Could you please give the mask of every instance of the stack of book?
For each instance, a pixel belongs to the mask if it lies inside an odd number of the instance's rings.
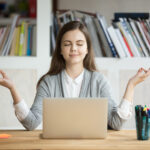
[[[26,21],[20,21],[20,19],[18,15],[16,15],[12,18],[12,22],[11,24],[3,25],[0,26],[0,56],[9,56],[7,55],[14,56],[36,56],[36,25]]]
[[[150,55],[150,30],[149,13],[114,13],[115,17],[110,27],[108,27],[108,32],[115,46],[116,50],[119,55],[119,57],[149,57]]]
[[[51,54],[52,54],[55,48],[55,43],[58,32],[61,27],[65,24],[70,21],[77,20],[81,21],[87,28],[89,32],[93,46],[95,57],[117,57],[121,58],[126,57],[149,57],[150,55],[150,32],[149,17],[149,13],[114,13],[115,17],[113,21],[111,26],[108,27],[105,17],[98,13],[82,12],[84,11],[74,10],[59,10],[52,16],[53,18],[53,22],[51,26],[50,25],[51,47]]]
[[[113,43],[108,33],[107,28],[107,24],[104,16],[103,16],[98,13],[92,13],[75,10],[59,10],[52,16],[53,18],[53,22],[51,26],[50,25],[51,47],[51,54],[52,54],[55,48],[55,45],[56,37],[60,28],[65,24],[68,22],[72,21],[77,20],[81,21],[87,28],[89,32],[93,47],[94,53],[95,53],[95,57],[118,57],[118,55],[116,51]]]

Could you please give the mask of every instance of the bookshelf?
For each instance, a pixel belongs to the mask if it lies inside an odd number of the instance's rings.
[[[37,21],[36,19],[37,25],[37,47],[36,56],[29,56],[31,57],[25,56],[20,57],[12,56],[6,56],[4,57],[0,56],[0,68],[6,70],[10,75],[16,84],[22,96],[26,101],[29,107],[32,105],[34,98],[37,80],[48,70],[50,63],[51,59],[49,49],[50,51],[50,35],[49,26],[51,23],[51,19],[50,14],[52,10],[52,0],[37,0]],[[106,75],[112,86],[117,103],[119,103],[120,99],[123,95],[128,79],[135,74],[136,70],[141,67],[148,69],[150,66],[150,58],[122,58],[124,59],[116,58],[104,58],[98,57],[94,59],[96,59],[96,63],[99,70]],[[2,113],[0,114],[0,118],[9,118],[10,119],[0,119],[1,129],[24,129],[17,120],[14,114],[12,104],[12,100],[9,91],[4,88],[0,87],[0,109]],[[150,78],[147,81],[138,86],[135,90],[135,100],[134,104],[140,103],[149,104],[150,91]],[[135,127],[133,120],[135,119],[133,114],[133,118],[126,123],[124,127],[130,129]],[[71,4],[73,1],[68,0],[64,1],[59,1],[67,7],[67,4]],[[119,3],[122,8],[125,2],[129,4],[133,2],[121,0]],[[102,10],[105,10],[106,4],[109,4],[104,0],[98,0],[102,2],[101,4],[105,6]],[[32,81],[32,86],[29,84],[25,85],[27,80]],[[84,4],[84,9],[89,8],[88,3]],[[109,14],[113,14],[114,8],[109,10]],[[72,3],[78,3],[79,5],[81,1],[75,1]],[[70,8],[77,5],[74,4],[69,6]],[[113,6],[115,6],[116,0],[112,0],[114,1]],[[146,8],[149,2],[148,0],[145,6]],[[21,80],[17,81],[17,76]],[[25,75],[29,76],[27,79]],[[123,9],[127,12],[128,10]],[[93,5],[95,3],[92,1]],[[121,8],[118,7],[120,11]],[[35,77],[36,79],[32,78]],[[3,117],[2,114],[5,116]],[[77,8],[80,9],[80,7]],[[99,1],[94,1],[97,2]]]
[[[51,8],[51,4],[49,0],[47,0],[43,3],[41,0],[37,0],[37,19],[32,19],[28,18],[22,19],[20,21],[24,20],[25,21],[30,21],[31,23],[35,23],[36,21],[37,26],[37,30],[36,45],[37,49],[36,50],[36,56],[0,56],[0,68],[4,69],[11,68],[16,69],[21,68],[19,69],[28,68],[33,68],[37,69],[38,73],[38,78],[46,71],[49,66],[50,59],[49,54],[49,33],[50,15],[49,11]],[[1,25],[2,24],[10,24],[12,20],[10,19],[6,19],[0,18]],[[39,66],[47,66],[47,68],[45,67],[47,69],[41,69],[39,68],[43,68]],[[43,12],[43,7],[46,10],[44,11]]]

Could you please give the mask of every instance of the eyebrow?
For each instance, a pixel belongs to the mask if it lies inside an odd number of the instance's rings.
[[[75,42],[86,42],[83,40],[78,40]],[[72,41],[66,40],[63,42],[70,42]]]

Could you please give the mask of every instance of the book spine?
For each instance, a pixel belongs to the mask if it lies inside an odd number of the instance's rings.
[[[140,32],[142,36],[143,40],[145,43],[149,51],[150,54],[150,46],[147,40],[143,31],[140,23],[138,22],[140,21],[136,21],[136,23]]]
[[[134,20],[131,20],[130,18],[130,24],[139,42],[141,46],[143,52],[146,57],[150,56],[149,55],[147,51],[147,49],[144,44],[141,38],[137,29],[135,25]]]
[[[113,57],[117,57],[117,55],[116,50],[108,34],[107,29],[107,28],[104,24],[101,16],[97,13],[96,15],[102,28],[105,35],[110,48],[112,53]]]
[[[37,6],[37,0],[29,0],[29,17],[32,18],[36,18]]]
[[[128,53],[129,52],[131,57],[133,57],[134,56],[128,43],[125,37],[123,35],[123,39],[128,49]]]
[[[120,58],[125,57],[125,53],[124,53],[122,45],[120,43],[120,41],[119,41],[114,29],[113,26],[109,26],[111,27],[108,27],[108,32],[115,46]]]
[[[27,56],[31,56],[31,50],[30,46],[31,38],[31,26],[29,24],[28,29],[28,34],[27,47]]]
[[[23,44],[24,40],[25,26],[25,22],[23,21],[21,25],[20,36],[19,49],[18,53],[20,57],[21,56],[24,54],[22,54],[23,52]]]
[[[135,43],[135,47],[136,46],[138,51],[141,57],[142,56],[143,58],[144,54],[142,53],[142,49],[141,46],[138,41],[130,25],[129,26],[129,22],[125,19],[123,19],[125,24],[126,24],[128,30],[132,38],[134,43]]]
[[[117,28],[116,27],[115,31],[120,42],[123,48],[124,52],[126,56],[127,57],[131,57],[131,56],[125,43],[123,39],[123,37],[119,29]]]
[[[16,44],[15,49],[15,56],[18,56],[19,54],[19,46],[20,36],[20,32],[21,26],[18,26],[17,29]]]

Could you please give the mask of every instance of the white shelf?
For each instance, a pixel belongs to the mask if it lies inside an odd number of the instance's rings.
[[[4,25],[11,24],[13,19],[14,18],[0,18],[0,25]],[[36,24],[36,19],[32,18],[34,19],[30,18],[20,18],[19,21],[19,25],[22,21],[26,21],[31,23],[32,24]]]
[[[45,66],[43,65],[47,66],[46,69],[49,67],[50,57],[45,59],[35,57],[29,56],[19,57],[21,56],[6,56],[4,57],[0,57],[0,68],[7,69],[7,68],[12,69],[35,69],[39,70],[41,67],[41,71],[42,70],[41,66]]]
[[[125,69],[126,70],[135,69],[139,69],[137,68],[143,67],[147,69],[150,68],[150,58],[146,57],[145,58],[143,57],[136,57],[134,58],[96,58],[96,63],[98,67],[98,68],[102,69],[111,70]]]
[[[28,68],[36,68],[37,60],[37,58],[35,57],[19,57],[15,56],[17,57],[13,57],[7,56],[9,57],[0,57],[0,68],[5,68],[14,69],[18,68],[17,69],[21,68],[19,69]]]
[[[126,69],[130,70],[131,69],[137,69],[141,67],[143,67],[147,69],[150,68],[150,58],[140,58],[142,57],[136,58],[106,58],[102,57],[100,58],[96,57],[95,60],[96,64],[99,69],[106,69],[110,70]],[[40,64],[42,66],[45,64],[47,66],[46,64],[50,62],[51,58],[52,57],[40,58],[42,57],[26,56],[8,56],[2,57],[1,55],[0,60],[0,68],[40,68]]]

